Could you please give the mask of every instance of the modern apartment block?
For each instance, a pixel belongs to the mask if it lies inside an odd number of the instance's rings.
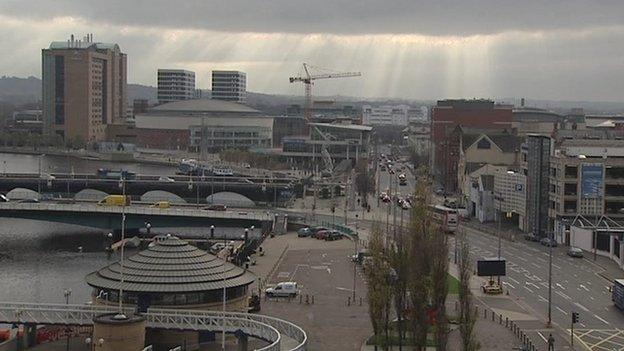
[[[212,99],[222,100],[246,104],[247,97],[246,92],[246,75],[244,72],[236,71],[212,70]]]
[[[80,140],[84,142],[96,142],[105,139],[106,125],[121,123],[125,121],[127,94],[127,58],[117,44],[93,42],[92,34],[77,41],[72,34],[70,40],[51,43],[48,49],[42,49],[42,95],[44,130],[48,133],[56,133],[65,139]]]
[[[533,233],[539,237],[545,237],[550,228],[548,219],[549,199],[548,191],[550,183],[549,175],[550,169],[551,141],[549,136],[531,134],[526,137],[526,145],[522,147],[525,158],[525,169],[527,193],[526,204],[527,231]]]
[[[183,100],[187,100],[195,98],[196,93],[195,84],[195,72],[179,69],[158,69],[157,83],[158,85],[157,97],[160,104]]]

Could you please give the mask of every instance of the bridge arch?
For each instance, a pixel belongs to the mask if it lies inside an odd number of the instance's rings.
[[[233,207],[254,207],[255,205],[254,201],[247,197],[243,195],[237,193],[231,192],[218,192],[207,197],[206,200],[208,204],[222,204]]]
[[[101,200],[109,194],[105,192],[99,190],[93,189],[87,188],[89,189],[84,189],[75,194],[74,198],[75,200],[88,201],[99,201]]]
[[[39,193],[37,191],[25,188],[15,188],[8,192],[7,191],[6,197],[11,200],[33,199],[40,199],[41,197]]]
[[[149,191],[143,194],[139,199],[143,202],[149,202],[154,203],[160,201],[167,201],[174,204],[183,204],[188,202],[183,198],[173,193],[167,191],[159,190],[152,190],[154,191]]]

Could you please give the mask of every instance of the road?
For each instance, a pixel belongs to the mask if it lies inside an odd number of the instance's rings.
[[[566,255],[566,248],[553,248],[552,273],[552,320],[559,333],[565,335],[570,325],[572,312],[578,312],[580,322],[575,326],[582,335],[581,339],[587,341],[586,346],[593,350],[611,350],[603,340],[611,336],[611,341],[618,350],[624,347],[620,337],[624,323],[624,314],[613,305],[609,290],[611,283],[599,274],[603,269],[587,259],[573,258]],[[548,315],[548,248],[534,242],[521,240],[514,242],[502,240],[502,256],[507,262],[507,276],[502,279],[503,285],[513,297],[517,297],[520,303],[527,306],[535,316],[545,321]],[[497,237],[464,227],[471,247],[471,255],[475,260],[488,257],[497,257]],[[454,237],[450,242],[454,251]]]

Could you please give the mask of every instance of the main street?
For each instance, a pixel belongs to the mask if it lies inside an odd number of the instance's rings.
[[[579,312],[579,322],[574,328],[583,329],[582,333],[588,338],[592,333],[609,330],[608,336],[617,335],[624,324],[624,313],[616,308],[611,300],[610,282],[600,274],[604,270],[589,259],[572,258],[566,255],[566,248],[553,248],[552,273],[552,322],[561,334],[565,334],[570,326],[572,312]],[[505,289],[521,305],[525,306],[535,316],[545,322],[548,318],[548,248],[534,242],[529,242],[519,238],[516,242],[502,240],[502,256],[507,262],[507,276],[502,278]],[[497,257],[497,237],[464,226],[473,259]],[[454,238],[451,238],[451,257],[453,257]],[[540,337],[548,336],[541,333]],[[623,344],[616,349],[622,349]],[[591,348],[597,350],[603,348]]]

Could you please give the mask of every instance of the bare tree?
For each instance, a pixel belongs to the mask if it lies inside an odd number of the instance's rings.
[[[410,256],[408,285],[410,293],[410,317],[414,342],[415,350],[425,350],[427,342],[427,336],[429,328],[428,312],[430,305],[430,262],[431,258],[430,245],[430,238],[434,230],[434,226],[427,208],[429,190],[427,183],[424,178],[420,178],[416,186],[416,190],[415,195],[417,200],[412,210],[409,240],[409,250]]]
[[[390,252],[390,261],[394,274],[393,279],[394,281],[392,285],[393,289],[395,313],[396,315],[398,327],[398,333],[399,351],[402,351],[403,342],[405,335],[405,330],[404,325],[407,294],[407,283],[409,271],[409,266],[410,258],[408,245],[405,242],[403,229],[402,227],[396,245],[392,245]]]
[[[385,251],[383,235],[378,224],[374,224],[372,229],[368,247],[372,258],[365,263],[365,272],[368,282],[367,287],[367,291],[369,307],[369,314],[376,340],[378,340],[383,330],[385,338],[382,349],[387,350],[389,338],[389,317],[391,308],[392,290],[389,279],[390,277],[390,269]],[[374,348],[377,349],[377,343]]]
[[[431,248],[432,255],[431,256],[431,298],[433,310],[435,314],[436,325],[435,336],[437,350],[446,351],[448,340],[448,320],[446,314],[446,300],[448,293],[448,281],[447,277],[448,265],[448,241],[444,232],[438,228],[437,234],[432,237]]]
[[[459,241],[460,239],[458,268],[460,277],[459,288],[459,328],[462,346],[462,351],[475,351],[479,349],[481,345],[475,340],[474,329],[476,318],[473,308],[472,297],[470,289],[471,267],[469,245],[464,234],[460,234]]]

